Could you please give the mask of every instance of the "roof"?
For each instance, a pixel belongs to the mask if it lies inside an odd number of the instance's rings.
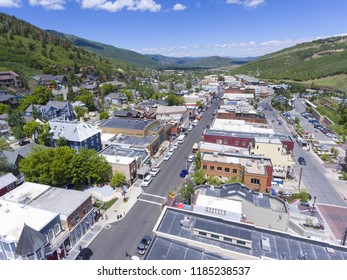
[[[162,114],[172,114],[183,113],[188,111],[188,108],[184,106],[166,106],[158,105],[157,108],[157,112],[156,110],[157,115]]]
[[[54,213],[61,214],[66,217],[67,217],[72,213],[86,201],[91,195],[90,193],[74,190],[52,187],[45,185],[34,183],[28,182],[24,182],[23,184],[10,192],[6,197],[6,199],[16,202],[25,202],[25,204],[36,208],[49,211]]]
[[[140,112],[135,110],[119,110],[114,113],[115,118],[116,117],[127,117],[129,113],[132,117],[136,117],[139,113],[140,115]]]
[[[67,140],[73,142],[81,142],[101,132],[101,130],[96,127],[86,123],[77,123],[75,120],[74,122],[62,121],[54,120],[56,121],[50,121],[49,123],[51,128],[51,132],[53,132],[53,139],[59,139],[59,137],[63,137]]]
[[[113,128],[137,130],[143,130],[148,126],[154,122],[154,120],[142,119],[136,119],[138,118],[133,119],[127,118],[128,119],[120,118],[112,118],[107,120],[100,126],[102,127],[106,127]]]
[[[37,143],[30,143],[14,151],[2,151],[8,162],[11,165],[15,164],[16,160],[17,160],[18,156],[20,156],[24,158],[28,157],[28,155],[33,151],[31,150],[35,147],[40,147],[44,149],[49,148],[49,147],[44,146],[36,144]]]
[[[105,156],[110,156],[125,157],[134,159],[135,158],[140,158],[142,162],[143,161],[148,157],[148,153],[146,150],[142,149],[129,148],[123,147],[120,145],[114,144],[112,143],[105,148],[99,153]]]
[[[24,226],[18,242],[17,244],[16,253],[17,255],[24,256],[35,252],[42,247],[47,241],[46,237],[41,233],[25,224],[24,225]]]
[[[9,185],[10,184],[11,184],[17,181],[17,179],[12,173],[8,173],[2,176],[0,176],[0,189]]]
[[[0,94],[0,102],[8,101],[9,100],[13,98],[16,98],[16,96],[9,94]]]

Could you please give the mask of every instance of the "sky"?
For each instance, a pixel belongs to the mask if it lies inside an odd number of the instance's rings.
[[[81,37],[86,39],[145,54],[158,54],[175,57],[201,57],[217,55],[227,57],[252,57],[268,54],[296,44],[321,38],[347,34],[347,0],[341,0],[0,0],[0,11],[26,21],[42,29],[49,29]]]

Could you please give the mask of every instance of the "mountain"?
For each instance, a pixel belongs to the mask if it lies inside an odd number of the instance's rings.
[[[44,73],[60,74],[65,73],[64,68],[69,67],[75,72],[79,72],[79,67],[84,66],[93,65],[101,73],[112,75],[115,71],[116,65],[105,58],[101,56],[74,45],[69,41],[54,35],[24,21],[0,12],[0,70],[13,70],[21,75],[24,82],[30,76],[37,74]]]
[[[347,74],[347,36],[337,36],[313,41],[300,44],[266,55],[239,67],[232,72],[233,74],[240,73],[256,75],[260,78],[266,79],[304,81],[317,81],[341,75],[346,79],[345,74]]]

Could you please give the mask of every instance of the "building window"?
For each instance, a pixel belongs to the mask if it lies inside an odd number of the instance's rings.
[[[55,235],[57,236],[60,232],[61,231],[60,224],[56,224],[54,228]]]
[[[203,232],[199,231],[198,234],[202,236],[207,236],[206,232]]]
[[[83,215],[87,214],[86,213],[86,209],[84,207],[82,210]]]
[[[233,169],[233,174],[237,174],[237,169]]]
[[[54,232],[51,228],[51,230],[49,230],[48,235],[49,241],[53,240],[54,236]]]
[[[230,168],[225,168],[225,172],[228,173],[230,172]]]
[[[246,141],[242,141],[242,146],[246,146]]]
[[[279,146],[278,151],[280,151],[280,147]]]
[[[216,143],[218,144],[222,144],[222,139],[217,139]]]
[[[77,214],[76,217],[76,222],[78,223],[80,220],[79,214]]]
[[[37,254],[37,259],[40,260],[42,259],[42,253],[40,248],[38,251],[37,249],[36,256]]]
[[[217,165],[217,170],[218,172],[222,172],[222,167],[218,166]]]
[[[227,144],[227,139],[224,139],[223,142],[225,144]]]
[[[259,146],[257,146],[256,149],[259,149]]]
[[[224,239],[224,241],[232,243],[232,238],[226,237],[222,238]]]
[[[219,239],[219,235],[211,234],[211,238]]]
[[[214,166],[210,166],[210,170],[213,171],[214,171]]]
[[[239,141],[235,141],[235,145],[239,145]]]
[[[251,180],[251,184],[254,184],[259,185],[260,184],[260,180],[256,178],[252,178]]]
[[[203,165],[203,169],[206,170],[207,170],[207,165]]]
[[[237,240],[237,244],[242,245],[246,245],[246,242],[245,241]]]

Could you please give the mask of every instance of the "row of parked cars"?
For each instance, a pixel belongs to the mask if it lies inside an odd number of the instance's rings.
[[[318,120],[313,117],[314,116],[308,113],[304,112],[303,111],[302,116],[305,117],[313,125],[316,130],[320,130],[323,133],[328,137],[335,141],[338,141],[338,136],[332,131],[321,124]]]

